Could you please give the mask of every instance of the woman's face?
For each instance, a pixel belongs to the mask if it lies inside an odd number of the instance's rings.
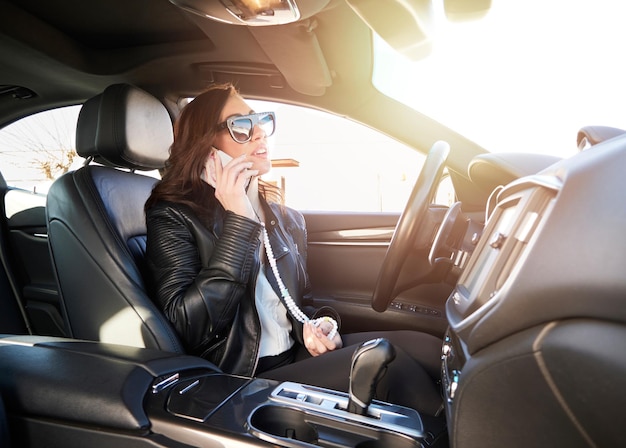
[[[234,140],[227,129],[223,129],[217,133],[214,146],[218,148],[234,158],[245,154],[247,161],[253,162],[252,170],[259,170],[259,175],[267,173],[271,168],[271,162],[267,142],[266,134],[260,126],[257,125],[253,127],[251,139],[247,142],[243,143],[239,143]],[[234,116],[248,115],[254,112],[239,95],[231,95],[228,99],[225,105],[220,118],[221,124],[227,119]]]

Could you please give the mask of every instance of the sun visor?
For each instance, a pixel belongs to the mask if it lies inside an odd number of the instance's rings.
[[[251,27],[249,30],[272,62],[280,71],[291,88],[301,93],[313,96],[321,96],[332,83],[331,75],[314,30],[316,26],[315,20],[310,20],[280,27],[280,33],[274,28]]]
[[[391,1],[382,2],[378,0],[345,0],[353,10],[368,26],[372,30],[393,48],[400,53],[412,60],[419,60],[429,55],[432,48],[431,36],[434,19],[434,10],[431,0]]]
[[[431,53],[433,44],[432,42],[438,19],[434,0],[346,0],[346,2],[368,27],[398,52],[410,59],[416,61],[422,59]],[[491,0],[443,0],[445,18],[449,21],[466,21],[479,19],[485,16],[491,7]]]
[[[447,19],[451,21],[467,21],[481,19],[490,11],[492,0],[444,0],[444,10]]]

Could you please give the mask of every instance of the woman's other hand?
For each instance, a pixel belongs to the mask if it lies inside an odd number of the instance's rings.
[[[308,322],[303,325],[303,337],[305,346],[311,355],[315,357],[325,353],[342,347],[343,343],[341,337],[338,332],[331,340],[327,337],[322,326],[318,327],[309,322]]]

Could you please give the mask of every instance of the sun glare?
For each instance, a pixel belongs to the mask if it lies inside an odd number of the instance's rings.
[[[491,11],[483,18],[474,22],[456,23],[440,20],[433,36],[431,54],[423,60],[412,62],[390,52],[381,41],[376,42],[380,49],[375,82],[381,90],[423,112],[494,152],[511,151],[547,153],[568,157],[576,152],[576,133],[581,126],[600,125],[626,128],[626,121],[621,110],[624,103],[623,81],[626,76],[626,68],[612,44],[626,41],[626,27],[622,26],[626,4],[608,0],[527,0],[523,1],[494,0]]]

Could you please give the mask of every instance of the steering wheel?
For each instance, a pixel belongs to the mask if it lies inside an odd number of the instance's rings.
[[[379,312],[385,311],[393,299],[393,293],[402,267],[418,235],[423,229],[428,208],[436,189],[451,148],[446,141],[437,141],[431,148],[416,182],[406,206],[399,219],[382,263],[372,298],[372,308]]]

